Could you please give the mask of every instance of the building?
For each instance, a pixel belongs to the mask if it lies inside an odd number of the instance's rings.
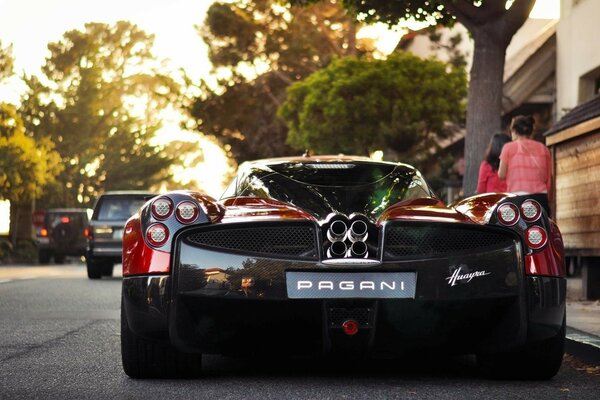
[[[561,5],[561,18],[557,26],[557,68],[556,72],[558,121],[545,134],[545,140],[553,155],[554,167],[555,197],[553,206],[555,217],[563,235],[568,262],[571,269],[582,269],[582,295],[586,298],[600,298],[600,75],[600,46],[589,43],[600,37],[600,26],[597,22],[600,11],[600,0],[562,0]]]

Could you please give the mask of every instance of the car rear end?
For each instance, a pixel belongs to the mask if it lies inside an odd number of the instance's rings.
[[[66,256],[81,256],[85,255],[86,249],[86,229],[88,226],[91,213],[91,209],[65,208],[45,210],[40,218],[41,222],[36,229],[36,239],[38,250],[38,258],[40,263],[47,263],[52,256],[56,263],[63,263]]]
[[[126,221],[142,207],[155,194],[150,192],[126,191],[108,192],[100,196],[95,204],[93,214],[87,232],[87,242],[86,259],[88,266],[88,274],[92,279],[111,274],[114,263],[122,263],[122,248],[123,234]]]

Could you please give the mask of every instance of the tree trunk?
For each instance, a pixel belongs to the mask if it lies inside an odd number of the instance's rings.
[[[463,178],[463,196],[469,196],[475,193],[477,183],[479,167],[492,135],[501,131],[501,118],[503,87],[503,76],[505,61],[505,54],[508,43],[501,41],[489,31],[489,27],[480,27],[471,31],[474,39],[474,49],[473,64],[471,69],[466,117],[466,132],[464,153],[465,163],[465,172]]]

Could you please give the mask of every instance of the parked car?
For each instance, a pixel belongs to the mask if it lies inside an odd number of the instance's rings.
[[[418,170],[406,164],[373,161],[363,157],[333,156],[262,160],[243,164],[232,184],[219,201],[197,192],[171,192],[155,197],[127,222],[124,235],[121,334],[124,373],[135,378],[164,377],[191,377],[199,375],[202,354],[279,354],[386,357],[424,351],[445,354],[476,354],[481,367],[489,376],[546,379],[555,375],[561,364],[564,350],[566,278],[560,230],[535,200],[506,193],[482,194],[447,206],[435,196]]]
[[[37,212],[38,223],[36,227],[36,239],[38,254],[38,261],[43,264],[50,262],[51,258],[54,258],[55,263],[60,264],[64,262],[66,256],[84,256],[86,251],[86,233],[85,231],[88,226],[92,210],[84,208],[52,208],[54,209],[41,210]]]
[[[103,276],[112,276],[114,264],[122,261],[122,242],[124,226],[127,219],[137,212],[145,202],[154,197],[155,193],[144,191],[109,191],[101,195],[97,200],[94,207],[88,230],[86,257],[87,274],[90,279],[99,279]]]

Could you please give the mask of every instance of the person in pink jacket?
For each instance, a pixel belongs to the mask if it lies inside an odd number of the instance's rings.
[[[504,146],[500,156],[499,177],[506,180],[508,192],[519,194],[527,194],[539,202],[550,215],[549,194],[551,189],[552,171],[552,164],[550,152],[543,143],[530,139],[533,130],[535,119],[531,116],[516,116],[512,121],[510,126],[513,141]]]
[[[500,161],[500,156],[503,146],[510,141],[510,137],[503,133],[498,133],[493,135],[488,146],[483,160],[480,165],[477,188],[476,193],[501,192],[506,192],[507,188],[506,181],[502,180],[498,177],[498,172]]]

